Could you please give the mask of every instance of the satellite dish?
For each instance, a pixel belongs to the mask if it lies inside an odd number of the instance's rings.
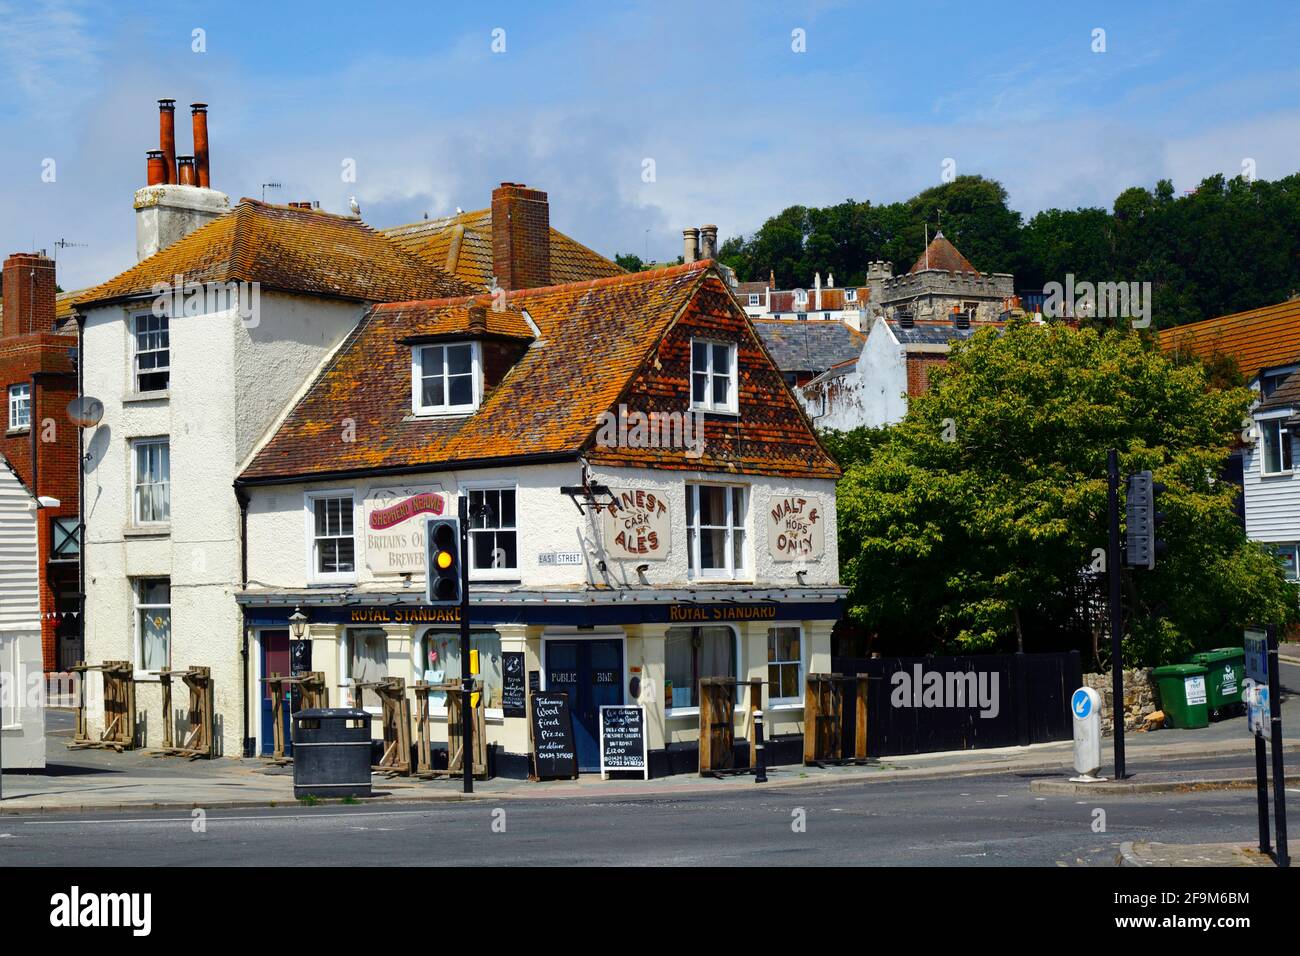
[[[102,401],[88,396],[81,396],[72,400],[67,407],[67,414],[71,422],[79,427],[92,427],[99,424],[103,417],[104,407]]]

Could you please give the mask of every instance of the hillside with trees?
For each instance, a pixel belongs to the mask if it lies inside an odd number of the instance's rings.
[[[964,175],[901,202],[884,205],[850,199],[829,207],[792,206],[769,218],[753,235],[726,239],[718,254],[744,280],[763,280],[773,271],[779,288],[807,286],[816,272],[834,274],[837,285],[863,284],[870,261],[887,259],[898,273],[907,270],[924,249],[925,230],[939,226],[980,271],[1014,273],[1018,291],[1036,291],[1072,272],[1077,281],[1152,282],[1154,326],[1162,328],[1279,302],[1300,292],[1300,173],[1272,181],[1210,176],[1195,190],[1178,197],[1167,179],[1150,189],[1131,187],[1117,197],[1112,208],[1048,209],[1027,220],[1008,206],[1006,190],[997,181]]]

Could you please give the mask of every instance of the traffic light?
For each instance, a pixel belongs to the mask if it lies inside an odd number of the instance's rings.
[[[1154,569],[1157,556],[1163,553],[1166,547],[1165,541],[1158,537],[1159,526],[1163,523],[1165,516],[1158,508],[1158,500],[1166,485],[1154,480],[1150,470],[1129,475],[1126,499],[1126,553],[1125,562],[1129,567]]]
[[[462,562],[459,522],[456,518],[441,518],[427,520],[426,532],[427,600],[429,604],[459,605],[461,600],[461,588]]]

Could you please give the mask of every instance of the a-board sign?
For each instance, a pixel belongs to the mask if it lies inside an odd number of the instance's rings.
[[[534,768],[537,779],[572,778],[578,775],[578,762],[571,713],[567,694],[563,692],[545,691],[531,694]]]
[[[607,780],[609,771],[640,771],[644,779],[648,779],[648,756],[645,713],[644,707],[637,705],[603,705],[600,709],[600,754],[602,778]]]
[[[503,716],[507,718],[521,718],[526,716],[525,667],[525,656],[523,652],[502,652],[502,704]]]

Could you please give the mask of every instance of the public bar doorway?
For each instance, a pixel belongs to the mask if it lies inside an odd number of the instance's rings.
[[[623,704],[624,645],[622,636],[609,638],[545,639],[546,688],[551,691],[562,691],[568,693],[580,771],[587,772],[600,770],[599,737],[600,706]]]

